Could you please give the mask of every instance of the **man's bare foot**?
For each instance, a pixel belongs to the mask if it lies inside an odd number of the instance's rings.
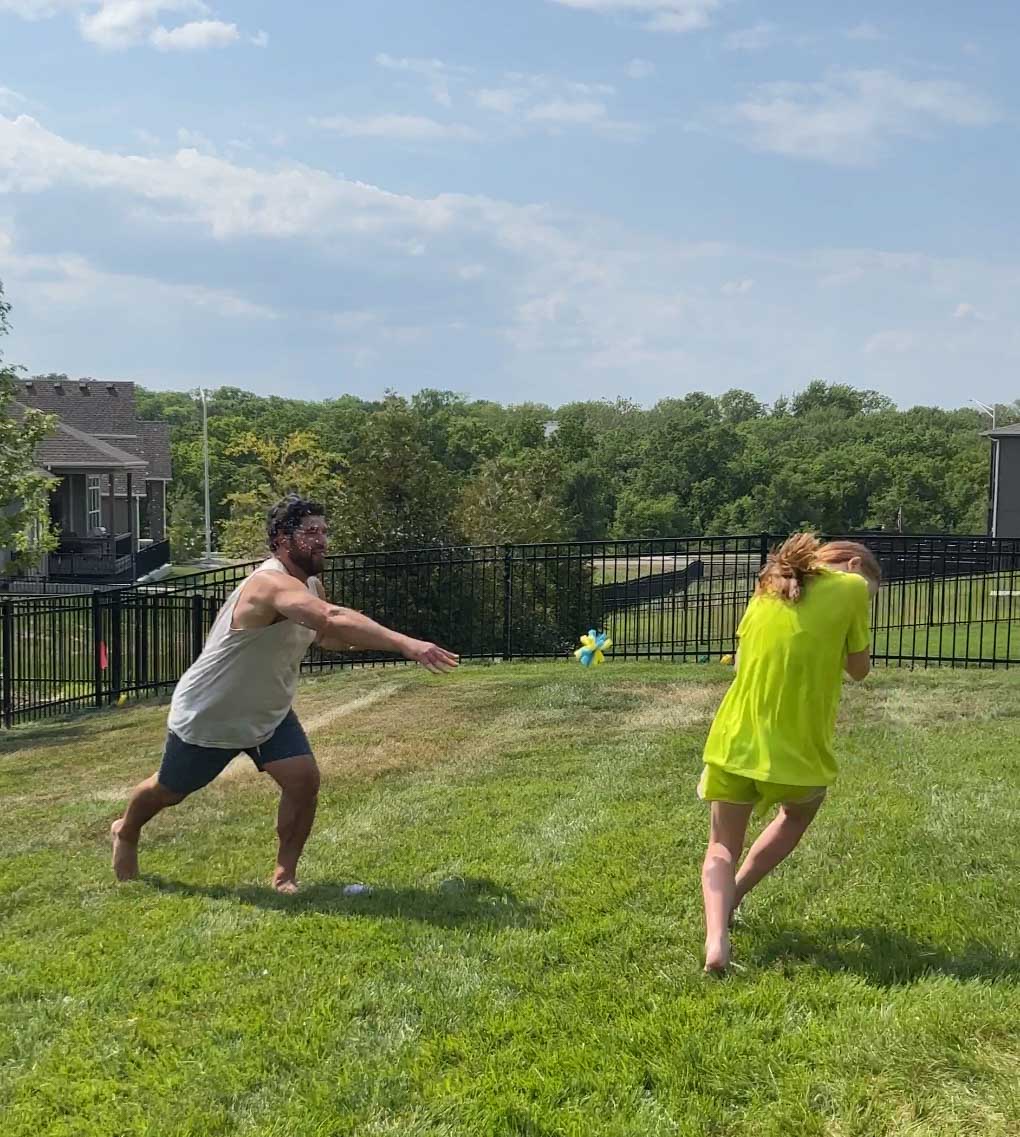
[[[274,876],[273,881],[273,887],[278,893],[289,895],[295,894],[301,890],[295,876],[278,871]]]
[[[728,934],[724,934],[716,941],[706,941],[704,970],[706,974],[721,975],[725,973],[730,963],[730,946]]]
[[[139,876],[137,842],[131,842],[120,836],[120,831],[123,824],[123,819],[118,819],[111,825],[112,855],[112,866],[116,879],[122,882],[135,879]]]

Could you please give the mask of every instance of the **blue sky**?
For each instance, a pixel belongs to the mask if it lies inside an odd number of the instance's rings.
[[[819,378],[878,388],[901,404],[1015,400],[1020,390],[1020,241],[1016,74],[1010,67],[1020,14],[1009,1],[898,0],[870,6],[785,0],[386,0],[288,4],[229,0],[0,0],[0,272],[15,313],[6,355],[36,371],[62,371],[170,388],[228,385],[315,398],[439,387],[509,402],[627,396],[646,404],[693,390],[749,389],[768,401]]]

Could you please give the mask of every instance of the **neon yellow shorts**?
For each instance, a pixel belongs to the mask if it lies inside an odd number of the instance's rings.
[[[745,805],[753,805],[755,814],[762,814],[779,804],[807,804],[820,801],[826,796],[826,787],[795,786],[755,780],[732,772],[718,766],[705,764],[697,789],[699,799],[710,803],[715,801]]]

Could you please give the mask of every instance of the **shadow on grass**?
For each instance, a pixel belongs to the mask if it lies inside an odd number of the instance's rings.
[[[117,716],[117,708],[110,705],[102,708],[82,707],[32,723],[19,725],[0,735],[0,758],[33,750],[58,748],[70,743],[81,743],[83,739],[91,740],[101,734],[106,736],[138,725],[131,717]],[[168,696],[154,696],[150,698],[130,701],[128,705],[130,709],[158,708],[169,704]],[[60,760],[66,760],[66,755],[60,755]]]
[[[51,723],[44,726],[18,727],[0,739],[0,758],[11,756],[42,748],[47,749],[56,748],[71,742],[81,742],[83,735],[83,720],[88,721],[83,714],[78,720],[60,721],[58,726]]]
[[[854,926],[782,929],[777,936],[750,956],[756,966],[767,967],[778,964],[807,963],[833,971],[843,971],[856,974],[875,986],[895,986],[908,984],[929,976],[946,976],[962,980],[975,979],[1017,981],[1020,977],[1020,956],[997,950],[985,944],[971,943],[954,952],[934,944],[917,940],[890,929]]]
[[[144,882],[161,892],[212,899],[231,900],[290,915],[317,913],[340,917],[369,916],[417,921],[443,927],[454,927],[472,924],[493,927],[536,927],[539,922],[538,909],[518,899],[513,892],[486,879],[470,878],[452,878],[434,889],[407,887],[396,888],[372,885],[369,894],[351,896],[343,894],[348,882],[325,881],[305,886],[295,895],[282,895],[268,886],[246,885],[230,887],[197,885],[150,875],[143,875]]]

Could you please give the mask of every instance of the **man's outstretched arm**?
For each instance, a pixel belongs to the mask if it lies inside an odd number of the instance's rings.
[[[316,644],[327,650],[375,650],[391,652],[418,663],[435,673],[448,672],[458,665],[459,657],[431,642],[415,639],[385,627],[359,612],[332,604],[314,596],[294,578],[283,578],[271,582],[272,591],[267,599],[278,614],[316,632]],[[265,574],[274,577],[279,574]]]

